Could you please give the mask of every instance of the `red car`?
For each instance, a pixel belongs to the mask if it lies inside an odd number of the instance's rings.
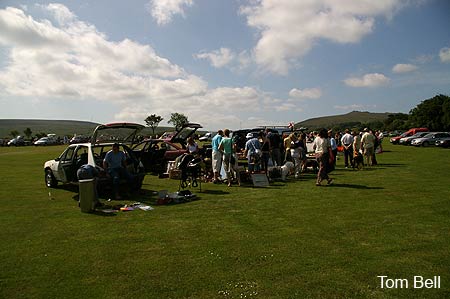
[[[390,142],[393,144],[399,144],[400,139],[402,138],[411,136],[419,132],[429,132],[429,129],[427,128],[411,128],[411,129],[406,132],[405,132],[399,136],[394,137],[390,138]]]

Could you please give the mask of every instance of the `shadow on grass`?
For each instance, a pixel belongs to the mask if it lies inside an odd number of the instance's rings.
[[[230,193],[222,190],[201,190],[203,191],[199,191],[199,193],[207,194],[220,195],[225,195]]]
[[[407,164],[399,163],[378,163],[378,165],[376,166],[381,167],[401,167],[406,165]]]
[[[363,185],[351,184],[344,184],[334,183],[331,185],[327,187],[331,187],[344,188],[359,189],[374,190],[378,190],[385,189],[382,187],[372,187]]]

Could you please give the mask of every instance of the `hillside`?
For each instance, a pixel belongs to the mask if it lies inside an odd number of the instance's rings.
[[[20,135],[24,135],[23,133],[26,128],[30,128],[33,135],[40,133],[53,133],[59,136],[73,136],[74,134],[81,135],[90,134],[98,124],[92,122],[68,120],[48,120],[26,119],[0,119],[0,137],[11,137],[10,132],[13,131],[18,131]]]
[[[330,128],[344,126],[355,126],[357,127],[362,124],[379,121],[383,122],[391,113],[377,113],[365,112],[353,111],[346,114],[341,115],[327,116],[309,119],[295,124],[295,127],[306,127],[310,129],[323,128]]]
[[[43,133],[47,134],[52,133],[60,137],[65,136],[71,137],[75,134],[80,135],[90,135],[98,124],[96,123],[84,121],[64,120],[46,120],[24,119],[0,119],[0,138],[11,138],[10,131],[18,131],[20,135],[24,135],[23,131],[30,127],[33,136],[39,133]],[[155,130],[155,134],[161,135],[163,132],[175,130],[171,127],[159,127]],[[145,128],[141,133],[142,135],[149,136],[153,134],[151,128]]]

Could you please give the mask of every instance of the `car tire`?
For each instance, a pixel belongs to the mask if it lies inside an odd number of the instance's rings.
[[[45,183],[48,188],[53,188],[57,186],[57,181],[52,173],[53,172],[49,169],[46,169],[45,172]]]
[[[422,146],[424,147],[428,147],[429,145],[430,144],[426,141],[424,142],[423,142]]]

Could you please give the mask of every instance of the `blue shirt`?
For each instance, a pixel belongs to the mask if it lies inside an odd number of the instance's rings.
[[[126,158],[125,154],[121,151],[114,153],[111,149],[106,155],[104,159],[104,162],[106,162],[108,166],[108,168],[120,168],[123,166],[123,162],[127,159]]]
[[[222,139],[222,136],[218,134],[216,135],[212,138],[212,151],[217,152],[219,150],[219,146]]]
[[[256,138],[252,138],[247,141],[245,145],[245,150],[247,150],[247,157],[249,157],[254,154],[256,153],[256,149],[261,149],[261,145],[258,139]]]

